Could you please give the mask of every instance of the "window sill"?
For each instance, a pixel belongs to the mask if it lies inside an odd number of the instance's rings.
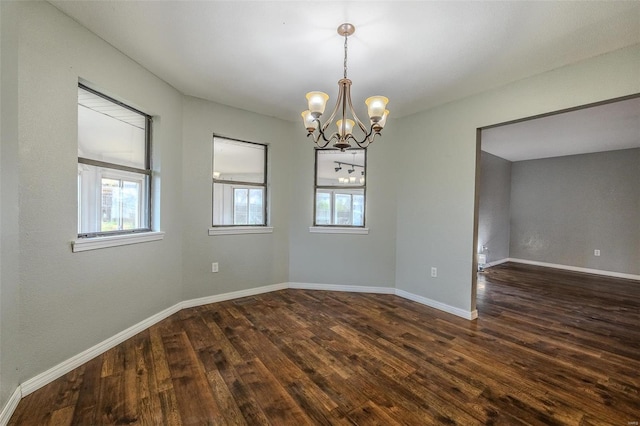
[[[367,235],[369,232],[369,228],[353,227],[347,227],[325,226],[309,226],[309,232],[312,233],[340,234],[354,234]]]
[[[265,226],[242,226],[240,227],[219,227],[209,228],[208,232],[209,236],[224,235],[256,234],[268,234],[273,233],[273,227]]]
[[[144,232],[131,234],[107,236],[88,238],[79,238],[71,242],[73,252],[79,252],[98,249],[120,246],[148,242],[162,240],[165,233],[160,231],[153,231],[151,232]]]

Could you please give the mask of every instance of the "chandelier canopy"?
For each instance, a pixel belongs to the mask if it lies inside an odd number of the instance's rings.
[[[344,36],[344,77],[338,81],[339,90],[336,104],[327,121],[322,125],[320,118],[324,112],[329,96],[324,92],[313,91],[306,94],[309,109],[301,113],[305,127],[308,132],[307,136],[313,136],[313,140],[319,148],[324,149],[334,140],[333,146],[343,151],[352,147],[352,140],[359,148],[365,148],[372,143],[376,136],[381,134],[390,110],[385,109],[389,99],[383,96],[372,96],[365,100],[371,125],[367,127],[357,116],[353,108],[350,91],[352,82],[347,77],[347,38],[355,32],[355,28],[352,24],[344,23],[337,28],[338,35]],[[337,129],[335,133],[325,132],[339,112],[340,116],[336,123]],[[363,131],[362,139],[358,140],[352,133],[356,124]],[[347,118],[347,110],[350,115],[352,119]]]

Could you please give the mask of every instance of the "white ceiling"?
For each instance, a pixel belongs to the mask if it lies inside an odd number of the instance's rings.
[[[481,141],[482,150],[510,161],[517,161],[632,148],[640,148],[640,97],[577,110],[482,130]]]
[[[355,104],[362,104],[365,97],[380,94],[390,98],[391,119],[403,116],[533,75],[640,42],[640,2],[594,1],[556,2],[510,1],[506,2],[368,1],[334,2],[284,1],[82,1],[50,0],[52,4],[183,93],[243,109],[292,121],[300,119],[299,112],[306,109],[305,92],[321,89],[335,99],[338,79],[342,78],[343,40],[335,31],[339,24],[349,21],[356,26],[356,33],[349,40],[349,76],[353,81],[352,93]]]

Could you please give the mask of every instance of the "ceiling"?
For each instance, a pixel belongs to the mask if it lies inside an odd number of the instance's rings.
[[[483,130],[481,134],[481,146],[482,150],[510,161],[518,161],[633,148],[640,148],[640,96],[620,101],[576,110]]]
[[[352,94],[355,105],[362,105],[366,97],[378,94],[388,96],[391,118],[402,117],[447,102],[640,42],[640,2],[578,2],[388,1],[371,2],[247,1],[83,1],[49,0],[52,4],[184,94],[291,121],[300,119],[299,113],[306,108],[305,93],[312,90],[326,91],[334,100],[343,69],[343,39],[335,32],[339,24],[349,21],[356,26],[356,33],[349,38],[349,76],[353,81]]]

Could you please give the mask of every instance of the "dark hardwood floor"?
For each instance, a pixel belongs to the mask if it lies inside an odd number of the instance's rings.
[[[183,310],[22,399],[9,425],[189,424],[272,425],[339,424],[378,425],[479,425],[637,425],[640,420],[640,282],[506,263],[479,274],[478,293],[479,320],[468,321],[395,296],[316,291],[287,290]]]

